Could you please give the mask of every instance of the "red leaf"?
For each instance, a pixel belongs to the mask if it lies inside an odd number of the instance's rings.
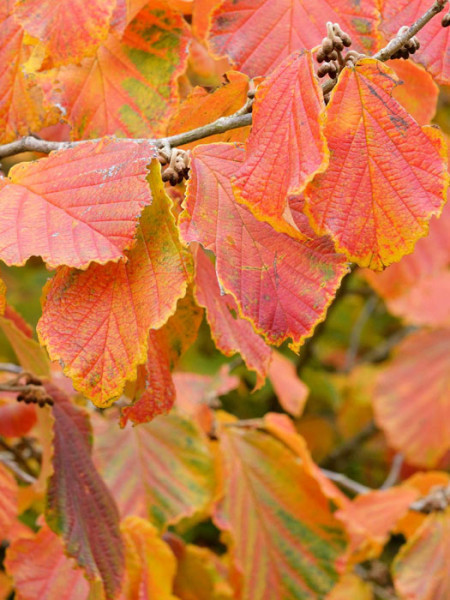
[[[43,600],[87,600],[89,593],[89,586],[81,569],[77,569],[75,561],[65,555],[62,540],[44,525],[34,537],[29,539],[16,539],[7,550],[5,565],[14,580],[16,593],[21,600],[35,600],[39,598]]]
[[[206,437],[193,421],[175,413],[158,417],[152,422],[133,427],[128,426],[120,431],[117,426],[116,411],[110,411],[104,419],[97,415],[92,419],[94,430],[94,454],[95,462],[119,506],[122,516],[133,515],[149,518],[161,530],[185,518],[202,513],[210,506],[217,485],[213,459]]]
[[[217,8],[212,18],[212,28],[210,34],[210,42],[214,50],[221,55],[227,54],[238,69],[252,77],[266,74],[272,70],[293,51],[312,48],[320,43],[326,32],[327,21],[337,22],[351,36],[355,50],[373,53],[378,45],[376,27],[378,19],[377,0],[350,3],[346,0],[334,0],[332,4],[325,0],[225,0]]]
[[[237,198],[249,207],[259,219],[269,221],[275,228],[283,230],[283,214],[286,208],[286,197],[288,193],[300,193],[316,172],[325,170],[328,160],[326,141],[322,133],[325,108],[322,91],[315,77],[311,53],[302,52],[290,56],[258,87],[253,109],[253,121],[252,128],[246,147],[246,158],[233,179]]]
[[[145,362],[149,329],[161,327],[175,310],[177,301],[186,291],[190,257],[179,242],[177,229],[170,209],[171,201],[165,193],[159,172],[159,166],[156,162],[151,168],[150,180],[154,203],[143,213],[136,245],[127,253],[128,261],[104,265],[91,265],[85,272],[61,268],[47,287],[43,314],[38,326],[38,332],[52,359],[63,361],[65,373],[72,378],[75,387],[101,406],[107,406],[122,392],[126,380],[134,379],[137,365]]]
[[[267,223],[259,222],[246,207],[240,205],[235,201],[231,187],[230,178],[242,164],[244,153],[242,149],[234,145],[218,144],[196,147],[192,154],[191,170],[192,176],[188,184],[186,210],[181,219],[183,234],[187,241],[198,241],[217,255],[216,271],[223,288],[235,297],[241,315],[252,322],[256,331],[264,335],[269,343],[280,344],[291,336],[293,348],[298,348],[306,336],[311,335],[314,326],[323,319],[342,277],[348,271],[344,257],[336,254],[330,242],[325,238],[298,240],[277,232]]]
[[[134,424],[146,423],[150,421],[158,415],[168,413],[174,404],[175,398],[175,389],[171,373],[171,367],[170,352],[164,332],[151,330],[149,334],[147,356],[147,361],[145,366],[146,376],[145,390],[138,400],[131,406],[124,407],[121,412],[120,426],[124,427],[130,418]]]
[[[92,261],[103,263],[113,260],[118,260],[133,243],[137,222],[143,207],[151,202],[151,195],[145,178],[147,174],[146,167],[156,155],[155,148],[151,142],[115,140],[111,138],[95,143],[83,143],[76,147],[54,153],[38,161],[16,165],[11,169],[9,179],[0,180],[0,258],[8,264],[22,265],[30,256],[39,255],[52,267],[63,265],[84,268]]]
[[[231,356],[237,352],[241,354],[248,368],[255,371],[258,376],[259,384],[263,383],[269,367],[272,351],[254,331],[250,323],[236,316],[238,308],[232,295],[222,295],[212,263],[200,248],[196,255],[196,296],[198,303],[206,308],[208,321],[216,347],[227,356]]]
[[[439,88],[434,81],[430,74],[422,67],[409,60],[398,59],[400,60],[392,60],[387,63],[395,72],[399,78],[401,84],[397,86],[393,90],[393,96],[414,118],[421,126],[430,123],[436,112],[439,93]]]
[[[427,68],[440,84],[450,85],[449,33],[448,28],[442,27],[440,15],[436,15],[418,34],[418,38],[421,44],[420,50],[412,58],[421,63]],[[380,28],[389,37],[395,36],[401,26],[411,25],[431,7],[429,0],[382,0],[380,8],[383,20]]]
[[[305,192],[309,213],[318,232],[330,234],[335,241],[337,249],[346,253],[349,258],[360,265],[379,270],[412,251],[417,240],[426,235],[431,217],[440,213],[446,197],[448,178],[446,171],[446,150],[440,132],[433,127],[420,128],[404,109],[390,96],[396,83],[394,73],[385,65],[372,59],[366,59],[359,62],[355,68],[347,68],[342,72],[328,107],[328,116],[325,132],[332,157],[327,172],[317,175]]]
[[[393,361],[382,372],[375,392],[374,405],[376,421],[385,433],[391,446],[402,452],[412,464],[431,467],[450,449],[450,381],[448,375],[450,371],[450,329],[443,329],[434,331],[423,331],[410,335],[397,348],[397,353]]]
[[[107,35],[114,4],[111,0],[93,0],[88,3],[83,0],[18,0],[15,5],[14,10],[15,17],[23,26],[27,33],[43,42],[48,53],[55,65],[63,64],[69,62],[76,63],[85,56],[93,53],[96,48]]]
[[[32,428],[36,423],[37,419],[35,406],[18,403],[14,397],[10,402],[3,403],[3,398],[0,402],[0,436],[9,437],[18,437],[25,436]]]
[[[119,514],[113,498],[92,462],[90,444],[91,432],[89,420],[86,414],[71,404],[66,395],[49,382],[45,388],[54,400],[53,413],[55,419],[54,436],[53,474],[49,479],[46,519],[50,527],[57,533],[62,534],[66,544],[66,552],[77,560],[78,564],[85,569],[88,578],[93,579],[101,576],[107,597],[113,599],[120,588],[124,565],[124,552],[119,527]]]

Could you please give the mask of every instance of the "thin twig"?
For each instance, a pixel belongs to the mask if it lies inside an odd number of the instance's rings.
[[[0,436],[0,447],[1,447],[14,458],[16,463],[20,465],[21,469],[28,473],[30,475],[34,477],[35,474],[32,469],[28,463],[21,454],[15,447],[10,445]]]
[[[431,8],[403,33],[397,36],[393,39],[382,49],[372,57],[378,60],[383,61],[389,60],[393,54],[394,54],[401,48],[425,26],[430,20],[444,9],[447,0],[436,0]]]
[[[11,363],[0,363],[0,371],[12,373],[17,374],[22,373],[23,370],[21,366]]]
[[[42,385],[28,384],[21,385],[11,384],[0,384],[0,392],[34,392],[41,393],[43,389]]]
[[[18,477],[22,481],[28,484],[32,484],[37,480],[34,476],[28,473],[23,470],[14,462],[10,456],[5,453],[0,453],[0,462],[2,463]]]
[[[385,480],[379,489],[384,490],[389,488],[393,486],[398,482],[404,461],[404,456],[398,452],[393,458],[390,470]]]
[[[190,131],[163,138],[145,141],[153,141],[157,148],[174,147],[180,146],[237,128],[248,126],[252,124],[252,114],[247,112],[249,108],[248,100],[243,107],[232,115],[220,118],[213,122]],[[27,136],[0,147],[0,159],[24,152],[35,152],[47,154],[53,151],[67,149],[81,144],[100,141],[99,139],[65,142],[43,140],[32,136]],[[436,0],[433,6],[405,32],[397,36],[387,44],[387,46],[375,54],[373,58],[382,61],[386,61],[433,18],[437,14],[442,11],[448,0]],[[327,81],[322,86],[323,93],[327,94],[337,84],[337,79]],[[134,141],[140,141],[133,138]],[[128,138],[120,138],[124,140]]]
[[[372,314],[378,302],[377,295],[373,294],[364,305],[353,327],[350,335],[349,346],[347,351],[343,370],[345,373],[349,373],[355,365],[359,349],[362,334],[365,326]]]
[[[348,490],[357,494],[365,494],[373,490],[372,489],[349,478],[346,475],[325,469],[321,468],[321,472],[329,479],[341,485]]]
[[[342,444],[333,450],[322,462],[324,466],[328,467],[335,464],[339,460],[348,456],[358,449],[361,445],[379,431],[378,430],[374,421],[371,421],[353,437]]]

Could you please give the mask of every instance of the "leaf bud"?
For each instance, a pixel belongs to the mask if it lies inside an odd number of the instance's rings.
[[[344,45],[342,40],[338,37],[336,37],[334,41],[334,48],[338,51],[340,52],[344,49]]]
[[[322,48],[325,55],[326,55],[330,54],[333,50],[333,42],[328,38],[324,38],[322,42]]]
[[[329,75],[333,80],[336,76],[338,71],[338,69],[337,65],[333,62],[332,61],[329,65]]]
[[[443,17],[442,22],[442,26],[444,27],[448,27],[450,24],[450,13],[448,13]]]
[[[317,71],[317,74],[319,78],[323,78],[329,71],[330,65],[327,63],[323,64],[322,64]]]
[[[323,63],[326,57],[326,56],[324,52],[322,46],[318,51],[316,55],[316,59],[318,63]]]
[[[352,41],[349,35],[345,33],[343,33],[343,34],[341,37],[343,43],[345,47],[349,47],[352,45]]]

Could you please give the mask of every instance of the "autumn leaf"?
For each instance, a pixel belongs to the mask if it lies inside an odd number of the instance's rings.
[[[36,423],[36,409],[34,405],[27,405],[23,403],[18,403],[15,396],[9,401],[4,398],[6,394],[2,394],[0,401],[0,436],[7,437],[21,437],[27,435]]]
[[[450,419],[449,414],[450,384],[448,376],[450,365],[450,330],[444,328],[433,331],[420,331],[409,336],[397,347],[394,359],[381,373],[374,396],[374,408],[376,421],[385,433],[390,445],[404,454],[409,462],[416,465],[431,467],[450,449]]]
[[[38,80],[45,92],[47,100],[52,106],[61,106],[65,112],[64,118],[72,126],[72,139],[93,138],[109,134],[113,135],[144,138],[164,133],[166,123],[177,103],[177,77],[184,69],[187,59],[186,49],[188,41],[188,31],[181,16],[167,9],[166,4],[161,0],[153,0],[130,23],[120,40],[113,32],[98,49],[94,57],[84,59],[80,65],[71,64],[40,75]]]
[[[31,538],[14,540],[7,551],[5,562],[6,568],[13,578],[16,592],[21,600],[35,600],[39,598],[47,600],[86,600],[89,594],[89,585],[82,570],[76,567],[75,560],[66,556],[62,540],[45,525]]]
[[[421,66],[409,60],[397,59],[399,60],[392,60],[387,63],[395,72],[400,81],[400,85],[395,86],[391,95],[409,112],[420,125],[424,125],[430,123],[436,113],[439,93],[439,88],[429,73]]]
[[[401,600],[447,600],[450,595],[450,573],[448,567],[448,557],[450,553],[450,507],[444,511],[431,513],[426,519],[422,525],[400,550],[393,563],[393,576],[395,588]]]
[[[77,63],[85,56],[93,54],[95,50],[107,36],[114,4],[111,0],[94,0],[88,3],[83,0],[16,0],[14,8],[14,16],[28,34],[40,40],[43,44],[47,53],[51,58],[55,66],[70,62]]]
[[[336,563],[345,546],[345,535],[342,528],[330,511],[328,502],[314,479],[305,472],[293,452],[279,441],[267,433],[247,428],[233,427],[232,421],[228,427],[222,427],[220,434],[220,445],[226,474],[224,496],[217,509],[215,520],[218,526],[226,532],[237,567],[242,573],[242,598],[256,600],[272,598],[291,600],[324,597],[338,579]]]
[[[122,523],[121,528],[125,543],[126,571],[124,585],[118,600],[134,600],[138,598],[153,598],[160,600],[177,600],[171,593],[176,570],[176,560],[168,545],[161,539],[156,528],[145,519],[135,516],[129,516]]]
[[[2,463],[0,464],[0,541],[7,539],[9,529],[18,515],[18,486],[13,476]]]
[[[439,16],[430,21],[420,32],[418,36],[421,45],[418,53],[411,58],[422,63],[435,78],[438,83],[449,86],[450,80],[449,37],[448,28],[442,27]],[[428,0],[381,0],[380,5],[382,19],[381,29],[389,38],[394,36],[402,26],[411,24],[432,7]]]
[[[253,108],[252,130],[246,145],[246,157],[232,181],[238,200],[248,206],[259,219],[268,221],[278,230],[282,231],[286,228],[283,218],[286,207],[288,193],[300,193],[316,173],[325,169],[328,163],[327,145],[323,133],[324,111],[323,94],[315,76],[311,53],[302,52],[291,55],[258,87]]]
[[[379,35],[376,30],[379,14],[376,0],[349,3],[348,0],[336,0],[331,4],[326,0],[226,0],[218,6],[213,14],[209,40],[212,47],[217,54],[229,56],[238,69],[252,77],[268,74],[292,52],[306,48],[310,49],[319,44],[326,32],[327,21],[336,22],[351,36],[355,50],[373,53],[377,49]]]
[[[292,347],[298,349],[305,337],[311,334],[315,325],[324,318],[326,310],[343,276],[347,271],[347,265],[343,256],[337,255],[328,239],[321,238],[298,240],[277,232],[267,223],[259,222],[248,209],[235,201],[230,179],[244,161],[244,152],[239,146],[218,144],[198,147],[193,150],[185,211],[181,217],[180,226],[184,239],[189,242],[197,241],[216,254],[216,272],[223,289],[234,296],[241,316],[251,321],[256,331],[264,336],[269,343],[278,344],[292,337]]]
[[[328,233],[335,240],[336,248],[358,264],[380,270],[413,250],[416,241],[427,234],[429,221],[433,215],[439,215],[445,202],[448,180],[446,169],[446,149],[439,131],[431,127],[421,128],[392,97],[391,93],[396,83],[394,73],[385,65],[372,59],[364,59],[353,68],[346,68],[342,73],[328,106],[325,132],[332,157],[327,171],[316,176],[306,190],[307,210],[315,229],[320,233]]]
[[[249,86],[249,80],[247,76],[236,71],[229,71],[223,75],[224,83],[211,93],[200,86],[196,86],[180,106],[178,110],[169,123],[167,135],[173,135],[206,125],[221,117],[233,114],[243,107],[247,100],[247,93]],[[207,137],[197,142],[182,145],[183,149],[190,149],[199,144],[238,141],[246,141],[250,127],[244,127]]]
[[[374,598],[371,585],[353,573],[345,573],[326,598],[326,600],[373,600]]]
[[[91,456],[91,432],[89,419],[85,413],[71,404],[67,396],[52,384],[46,383],[46,391],[52,396],[54,403],[52,410],[55,419],[54,436],[53,473],[49,480],[47,494],[46,521],[53,531],[63,536],[67,554],[75,558],[78,564],[83,567],[89,579],[101,578],[108,598],[113,599],[120,588],[124,565],[123,546],[119,530],[119,515],[114,499],[94,466]]]
[[[23,265],[27,259],[34,255],[40,255],[51,268],[63,265],[85,268],[93,261],[103,264],[122,257],[125,250],[133,245],[135,232],[139,216],[144,206],[151,203],[151,195],[145,178],[147,174],[146,167],[157,154],[151,141],[121,141],[110,138],[96,143],[84,143],[72,148],[53,153],[48,157],[35,162],[22,163],[11,168],[9,179],[0,179],[0,258],[9,265]]]
[[[128,425],[121,432],[118,427],[115,412],[105,418],[97,417],[93,418],[94,436],[94,460],[103,478],[113,494],[123,516],[135,515],[147,518],[160,529],[164,529],[186,517],[190,517],[203,511],[210,505],[216,484],[213,459],[205,436],[193,421],[180,415],[174,414],[160,416],[154,421],[133,428]]]
[[[133,405],[124,407],[121,412],[120,424],[123,428],[130,419],[135,424],[149,422],[158,415],[168,413],[174,404],[175,398],[175,387],[172,379],[171,370],[170,349],[163,331],[159,330],[151,330],[149,334],[147,354],[147,359],[145,365],[145,389],[140,397]]]
[[[160,177],[158,164],[154,162],[149,179],[154,203],[144,211],[140,223],[136,244],[127,254],[127,262],[92,265],[84,272],[62,267],[46,287],[43,314],[38,326],[38,332],[52,359],[63,361],[65,374],[72,378],[74,386],[100,406],[108,406],[121,394],[126,381],[135,378],[137,364],[145,363],[149,329],[161,327],[175,310],[177,301],[185,294],[190,266],[190,258],[178,239],[178,233],[171,210],[171,202],[166,194]]]
[[[290,360],[278,352],[273,352],[270,364],[269,375],[275,393],[283,409],[290,414],[298,418],[301,415],[309,393],[308,387],[304,384],[298,376],[294,364]]]
[[[0,143],[6,143],[15,140],[17,136],[39,131],[45,126],[55,123],[59,116],[59,110],[44,107],[42,90],[32,82],[22,70],[22,65],[30,58],[31,48],[24,42],[24,31],[12,14],[13,2],[9,1],[0,2],[0,37],[2,41],[0,48],[0,63],[3,67],[0,76]]]
[[[254,370],[258,376],[259,384],[263,383],[269,367],[272,351],[254,331],[250,323],[238,316],[238,308],[234,299],[230,294],[222,295],[212,262],[200,248],[196,255],[196,296],[198,303],[206,309],[208,323],[211,329],[211,333],[217,348],[228,357],[239,351],[248,369]]]

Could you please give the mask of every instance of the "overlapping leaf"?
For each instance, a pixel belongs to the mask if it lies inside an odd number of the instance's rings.
[[[57,121],[59,110],[47,110],[43,105],[43,92],[29,80],[22,70],[22,66],[30,56],[31,49],[24,42],[24,31],[12,15],[13,0],[1,2],[0,7],[0,37],[2,41],[0,48],[0,63],[2,67],[0,74],[0,143],[10,142],[19,136],[38,131],[45,126]]]
[[[210,42],[213,49],[219,54],[226,54],[238,68],[252,77],[269,73],[293,51],[312,48],[320,43],[326,32],[327,21],[337,22],[350,34],[355,49],[372,53],[378,47],[376,27],[379,18],[376,0],[349,3],[348,0],[336,0],[331,4],[326,0],[225,0],[216,10],[212,18],[212,27],[210,31]]]
[[[113,498],[94,466],[90,452],[90,425],[88,416],[73,406],[65,395],[52,384],[48,383],[45,388],[54,400],[53,413],[55,419],[54,436],[53,474],[48,482],[46,519],[49,526],[57,533],[62,535],[66,543],[66,552],[77,560],[78,564],[84,568],[88,577],[93,580],[98,577],[102,579],[107,598],[115,598],[121,584],[124,566],[124,557],[123,546],[119,530],[119,514]]]
[[[282,217],[286,208],[288,192],[299,194],[317,171],[323,171],[328,163],[328,156],[326,142],[322,132],[324,112],[323,94],[314,74],[312,55],[307,52],[300,52],[290,56],[259,86],[253,108],[252,130],[246,146],[246,156],[233,181],[238,199],[250,207],[253,213],[261,219],[269,221],[277,229],[282,228]]]
[[[325,596],[337,580],[336,561],[342,554],[345,543],[345,535],[338,521],[333,517],[327,500],[314,479],[305,472],[294,453],[282,443],[267,433],[259,431],[228,426],[221,429],[220,442],[226,471],[224,497],[219,506],[216,517],[217,524],[226,531],[230,539],[237,568],[243,572],[242,598],[256,600],[279,598],[285,600],[314,599]]]
[[[439,93],[439,88],[434,81],[430,74],[421,66],[409,60],[398,59],[390,61],[387,63],[395,72],[401,83],[393,89],[392,95],[414,118],[421,126],[430,123],[436,112]]]
[[[413,58],[425,66],[440,84],[448,85],[450,80],[449,35],[448,28],[442,28],[441,20],[438,16],[433,19],[419,32],[418,37],[421,44],[420,51]],[[426,0],[381,0],[380,5],[382,18],[381,29],[388,37],[394,37],[401,26],[412,24],[431,7],[431,3]]]
[[[82,570],[76,567],[75,561],[65,555],[62,540],[45,525],[31,539],[16,539],[8,549],[5,561],[5,565],[9,574],[13,577],[16,593],[21,600],[34,600],[41,598],[47,600],[86,600],[89,594],[89,585],[85,578]]]
[[[181,105],[168,126],[168,135],[178,134],[210,123],[223,116],[231,115],[243,107],[247,100],[248,82],[248,77],[236,71],[229,71],[224,76],[224,83],[212,93],[208,93],[203,87],[196,87]],[[246,141],[250,127],[246,127],[207,137],[198,142],[182,145],[185,150],[199,144],[238,141]]]
[[[327,597],[326,600],[349,600],[350,598],[353,600],[373,600],[372,588],[370,583],[366,582],[358,576],[352,573],[345,573]]]
[[[103,265],[91,265],[85,272],[61,268],[47,287],[43,314],[38,326],[39,337],[46,345],[52,359],[62,361],[65,373],[72,378],[75,387],[101,406],[107,406],[121,393],[126,381],[134,378],[137,365],[145,362],[149,329],[161,327],[175,310],[177,301],[186,292],[189,263],[189,258],[178,239],[178,233],[170,208],[172,203],[165,193],[159,174],[159,165],[153,164],[150,180],[154,204],[145,210],[140,223],[137,244],[127,253],[128,261]]]
[[[216,254],[216,271],[223,288],[235,297],[241,315],[251,321],[258,332],[263,334],[270,343],[279,344],[291,336],[294,348],[298,348],[305,336],[310,335],[316,323],[323,319],[327,308],[347,268],[344,257],[336,254],[328,239],[321,238],[298,240],[277,232],[267,223],[259,222],[248,209],[235,201],[231,186],[230,179],[244,161],[243,149],[233,145],[219,144],[194,148],[191,166],[192,176],[189,182],[186,210],[180,222],[186,241],[198,241]]]
[[[444,511],[433,513],[427,517],[420,529],[407,542],[401,549],[394,561],[393,568],[393,577],[396,590],[401,600],[445,600],[450,597],[450,571],[448,567],[448,558],[450,554],[450,507]]]
[[[175,414],[159,417],[151,423],[132,428],[128,426],[120,432],[115,414],[105,419],[98,417],[93,420],[95,437],[94,458],[99,470],[118,503],[122,515],[135,515],[149,518],[160,529],[204,510],[210,505],[216,484],[213,459],[205,436],[192,420]]]
[[[222,295],[212,263],[203,251],[199,249],[196,255],[196,298],[200,305],[206,307],[208,323],[217,348],[226,355],[231,356],[237,352],[240,353],[248,368],[256,371],[261,383],[263,382],[268,370],[272,352],[262,339],[254,332],[250,323],[236,316],[238,308],[232,295]]]
[[[63,66],[57,72],[50,71],[39,78],[50,104],[60,106],[65,110],[65,118],[72,128],[72,135],[75,139],[95,137],[111,134],[133,137],[147,137],[163,133],[166,122],[177,102],[177,77],[184,69],[187,58],[186,49],[188,38],[186,26],[181,16],[167,9],[166,3],[161,0],[153,0],[150,5],[143,9],[128,26],[120,41],[113,32],[99,48],[93,58],[84,59],[80,65]]]
[[[396,358],[382,372],[375,392],[374,403],[375,416],[378,424],[384,431],[391,446],[401,451],[412,464],[431,467],[450,449],[450,381],[449,377],[450,365],[450,329],[440,329],[433,331],[423,331],[411,335],[398,346]]]
[[[446,152],[440,132],[433,128],[421,128],[390,95],[396,83],[394,74],[387,66],[372,59],[364,59],[354,68],[344,69],[330,101],[325,132],[332,157],[327,172],[317,175],[306,191],[308,209],[317,232],[331,234],[339,251],[345,252],[350,259],[358,264],[379,270],[412,251],[417,240],[427,234],[429,221],[433,215],[439,215],[445,200],[447,187]]]
[[[285,411],[294,416],[299,417],[302,413],[309,392],[308,388],[297,375],[294,364],[287,358],[278,352],[273,352],[270,364],[269,376],[276,395],[281,405]]]
[[[95,50],[107,36],[114,4],[111,0],[95,0],[88,2],[84,0],[16,0],[14,8],[14,16],[29,34],[43,42],[45,48],[55,65],[64,64],[68,62],[78,63],[84,56],[93,54]]]
[[[123,428],[129,419],[136,424],[148,422],[158,415],[169,412],[175,400],[175,387],[172,379],[171,370],[170,350],[164,331],[149,331],[147,357],[145,368],[145,389],[137,401],[131,406],[122,408],[120,423]]]
[[[35,406],[18,403],[15,396],[9,401],[4,399],[3,394],[0,403],[0,436],[9,437],[18,437],[25,436],[32,428],[36,423],[36,410]]]
[[[84,268],[92,261],[103,263],[121,258],[125,249],[132,245],[138,219],[143,207],[151,202],[151,195],[145,178],[147,174],[146,166],[156,154],[155,149],[151,142],[118,141],[111,138],[97,143],[87,143],[54,153],[36,162],[22,163],[12,168],[8,179],[0,179],[0,258],[8,264],[22,265],[30,256],[39,255],[52,267],[63,265]]]
[[[125,543],[126,557],[126,572],[124,584],[118,600],[134,600],[140,598],[152,598],[160,600],[177,600],[171,593],[176,570],[176,559],[168,545],[160,538],[157,529],[146,520],[136,516],[130,516],[123,521],[121,528]]]

